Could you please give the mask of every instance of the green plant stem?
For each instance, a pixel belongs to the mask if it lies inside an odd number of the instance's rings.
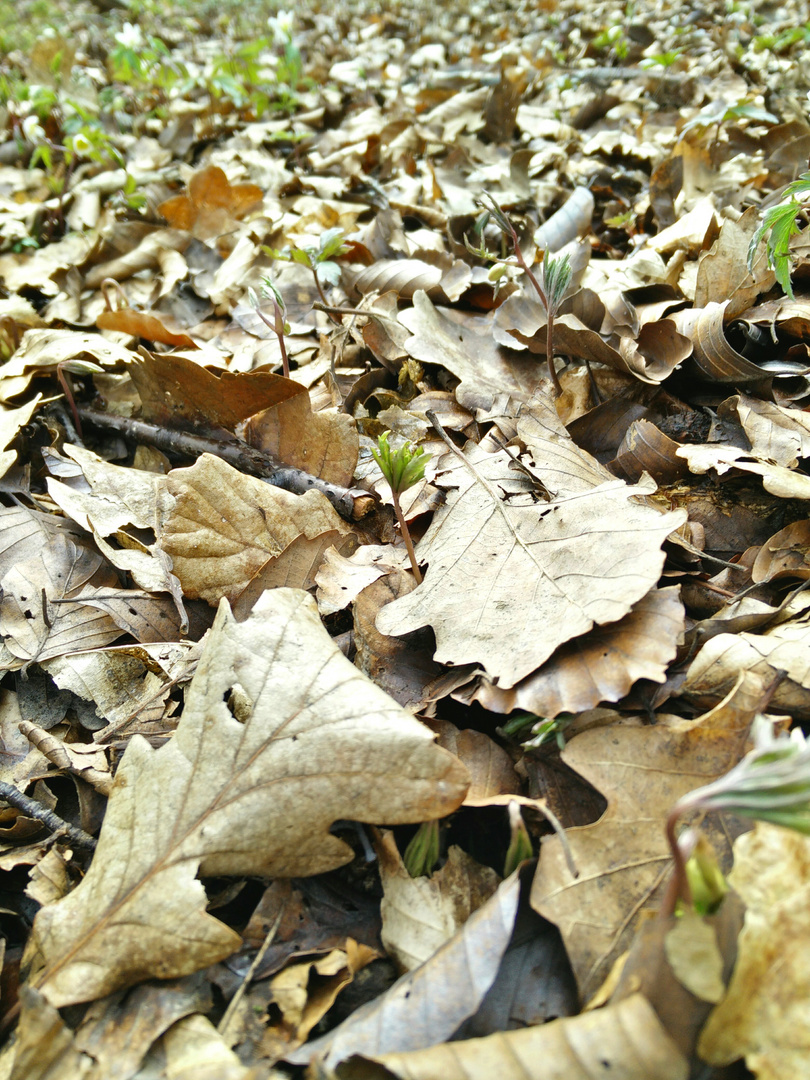
[[[332,322],[338,326],[342,326],[341,320],[329,310],[329,306],[324,292],[318,277],[317,270],[317,265],[312,265],[311,268],[316,286],[321,302],[322,308]]]
[[[692,907],[692,897],[691,890],[686,872],[686,863],[676,835],[675,828],[680,815],[676,807],[669,815],[666,824],[666,835],[673,861],[673,871],[671,880],[660,908],[660,913],[664,918],[674,913],[678,899],[687,907]]]
[[[547,324],[546,341],[547,363],[550,377],[553,385],[555,396],[559,397],[562,393],[562,387],[554,365],[553,352],[553,337],[554,315],[548,306],[546,307],[547,316]]]
[[[396,491],[392,489],[392,496],[394,508],[398,523],[405,543],[412,569],[417,585],[421,584],[423,579],[416,557],[414,548],[409,529],[400,505],[399,495]]]
[[[562,387],[554,365],[553,356],[553,336],[554,314],[549,304],[547,296],[538,279],[526,262],[521,250],[517,234],[511,222],[507,217],[506,220],[509,228],[510,238],[517,263],[530,280],[542,303],[547,316],[546,348],[548,369],[554,390],[555,396],[559,397],[562,392]]]

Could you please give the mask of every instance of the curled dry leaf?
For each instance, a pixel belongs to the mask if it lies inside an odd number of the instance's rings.
[[[737,351],[729,342],[724,329],[728,300],[722,303],[709,303],[702,309],[695,308],[685,309],[668,316],[676,325],[679,332],[691,340],[693,347],[693,361],[700,378],[714,383],[739,385],[759,382],[769,376],[806,374],[810,367],[796,360],[776,359],[759,364],[752,363]]]
[[[53,1005],[90,1000],[148,977],[171,977],[193,972],[230,954],[241,944],[239,936],[205,912],[206,897],[196,875],[257,874],[268,876],[307,876],[336,867],[351,857],[351,848],[328,832],[335,819],[350,817],[360,821],[419,822],[446,815],[462,802],[467,784],[466,770],[451,755],[435,746],[430,733],[352,667],[322,628],[313,599],[298,590],[278,589],[266,592],[245,622],[237,624],[224,601],[208,638],[174,738],[156,752],[139,736],[132,737],[118,771],[94,859],[84,880],[67,898],[38,912],[28,953],[38,985]]]
[[[517,708],[551,719],[563,712],[579,713],[605,702],[619,701],[640,678],[663,683],[668,663],[674,658],[684,627],[684,608],[679,597],[679,587],[658,590],[654,589],[634,605],[631,611],[617,622],[593,629],[576,640],[562,645],[544,665],[509,689],[501,688],[483,675],[474,680],[472,692],[458,692],[453,696],[466,700],[478,700],[485,708],[498,713],[508,713]]]

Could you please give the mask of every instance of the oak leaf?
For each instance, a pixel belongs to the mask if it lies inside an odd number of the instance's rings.
[[[156,752],[141,736],[132,737],[117,773],[94,860],[83,882],[63,900],[39,910],[27,955],[34,961],[37,983],[54,1006],[89,1000],[150,977],[168,978],[190,973],[229,955],[240,945],[238,934],[205,912],[206,894],[196,875],[250,874],[279,877],[321,874],[351,859],[351,849],[328,831],[334,820],[349,817],[359,821],[419,822],[448,814],[462,801],[467,785],[466,770],[454,757],[433,744],[431,733],[352,667],[322,628],[314,601],[300,590],[278,589],[266,592],[245,622],[237,623],[224,600],[207,641],[174,738]]]

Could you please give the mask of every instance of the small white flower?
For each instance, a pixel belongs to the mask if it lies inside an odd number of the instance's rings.
[[[281,10],[274,16],[268,17],[268,27],[273,33],[275,45],[286,45],[291,41],[294,24],[294,12]]]
[[[125,48],[133,50],[138,50],[143,46],[144,42],[142,31],[139,25],[125,22],[122,30],[114,35],[117,42]]]
[[[87,136],[80,132],[72,137],[72,148],[74,153],[78,156],[86,156],[93,151],[93,144]]]
[[[32,114],[25,117],[22,123],[22,128],[23,134],[26,140],[31,143],[37,143],[45,139],[45,132],[43,128],[40,124],[36,115]]]

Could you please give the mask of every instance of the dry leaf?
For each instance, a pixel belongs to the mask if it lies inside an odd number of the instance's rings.
[[[572,444],[551,447],[551,459],[543,460],[540,471],[546,486],[555,491],[558,479],[568,484],[551,503],[534,502],[524,482],[519,481],[506,452],[486,456],[479,448],[468,448],[467,458],[475,473],[453,461],[452,491],[417,547],[417,558],[428,566],[423,583],[410,594],[386,606],[376,620],[382,633],[400,635],[430,624],[437,640],[436,661],[448,664],[478,663],[502,687],[511,687],[542,664],[562,643],[587,632],[595,624],[613,623],[627,613],[657,579],[663,563],[662,540],[684,520],[677,514],[663,515],[631,499],[637,491],[616,480],[599,483],[598,466]],[[504,499],[505,492],[523,495],[517,499]],[[595,475],[598,483],[586,484]]]
[[[266,592],[245,623],[236,623],[224,601],[210,633],[173,740],[156,752],[140,737],[133,737],[119,766],[94,860],[82,883],[63,901],[42,909],[36,917],[29,954],[38,969],[37,983],[54,1004],[87,1001],[150,976],[171,977],[195,971],[235,951],[240,937],[205,912],[205,893],[195,873],[296,876],[319,873],[345,862],[352,851],[328,831],[333,821],[346,817],[368,821],[419,822],[447,814],[462,801],[467,784],[464,767],[432,743],[431,734],[356,671],[323,631],[314,603],[304,592],[282,589]]]
[[[392,1076],[406,1080],[486,1080],[497,1077],[501,1080],[596,1080],[610,1074],[625,1080],[688,1080],[689,1065],[665,1031],[652,1008],[642,995],[637,994],[613,1006],[536,1027],[432,1047],[428,1050],[374,1056],[380,1067],[369,1066],[364,1058],[349,1061],[335,1071],[336,1080],[383,1080]]]
[[[758,822],[752,831],[740,837],[735,844],[735,864],[729,880],[748,906],[739,940],[739,956],[726,997],[711,1014],[698,1043],[699,1056],[715,1065],[727,1064],[744,1055],[747,1065],[760,1080],[775,1080],[803,1076],[810,1067],[810,1045],[807,1022],[810,999],[810,906],[808,902],[810,855],[810,840],[794,831]]]

